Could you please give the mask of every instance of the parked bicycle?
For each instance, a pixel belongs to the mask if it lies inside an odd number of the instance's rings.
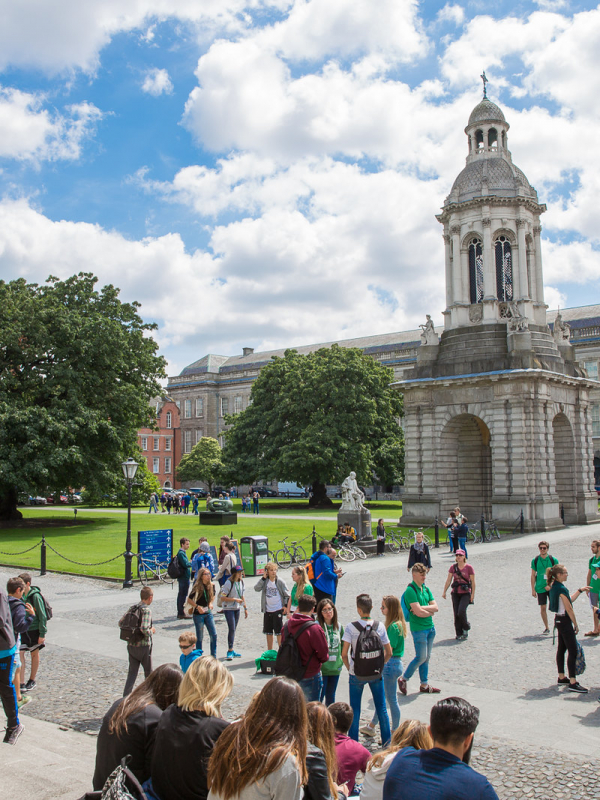
[[[275,553],[275,561],[280,568],[287,569],[294,564],[303,565],[308,561],[305,549],[294,540],[288,545],[286,541],[288,537],[278,541],[284,547]]]
[[[161,561],[155,556],[146,556],[142,553],[138,555],[138,577],[143,585],[147,585],[152,580],[158,580],[164,583],[172,586],[174,580],[168,574],[167,570],[168,566],[168,562]]]
[[[428,547],[432,547],[432,541],[429,536],[425,534],[422,528],[415,530],[409,530],[409,543],[411,536],[414,542],[417,533],[422,533],[424,542]],[[410,543],[409,546],[410,548]]]
[[[392,553],[397,553],[403,550],[410,550],[410,542],[408,538],[404,536],[402,536],[399,529],[389,528],[387,531],[386,540],[386,544]]]
[[[492,521],[484,521],[484,532],[482,538],[481,523],[478,522],[468,526],[468,533],[467,540],[475,543],[480,543],[484,541],[490,542],[493,536],[500,540],[501,536],[496,523]]]

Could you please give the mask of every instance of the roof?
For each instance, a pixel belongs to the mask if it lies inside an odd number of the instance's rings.
[[[506,158],[500,156],[492,158],[486,158],[468,163],[457,177],[444,204],[463,202],[485,195],[508,197],[524,196],[533,199],[537,202],[537,194],[522,171]],[[487,190],[483,192],[484,182]]]
[[[486,97],[473,109],[469,118],[468,126],[482,122],[490,122],[497,121],[506,122],[503,112],[498,106]]]

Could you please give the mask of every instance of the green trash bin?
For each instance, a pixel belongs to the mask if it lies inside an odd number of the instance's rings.
[[[245,575],[250,577],[264,574],[263,573],[268,560],[268,540],[266,536],[255,535],[240,538],[240,552],[241,560]]]

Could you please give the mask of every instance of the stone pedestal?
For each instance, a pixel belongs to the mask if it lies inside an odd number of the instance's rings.
[[[437,358],[439,350],[439,343],[434,344],[421,344],[417,351],[417,363],[421,364],[435,362]]]
[[[353,510],[339,510],[337,517],[338,525],[348,523],[355,529],[358,540],[370,540],[373,538],[371,530],[371,515],[368,509],[363,509],[359,511]]]
[[[237,512],[199,512],[199,525],[237,525]]]

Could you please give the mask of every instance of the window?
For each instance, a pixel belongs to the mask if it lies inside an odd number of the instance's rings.
[[[471,304],[482,303],[484,291],[483,282],[483,267],[482,244],[481,239],[475,238],[470,242],[468,251],[469,261],[470,295]]]
[[[184,430],[184,453],[190,453],[192,448],[192,430]]]
[[[184,418],[191,418],[192,414],[192,403],[190,399],[184,401]]]
[[[242,397],[237,395],[234,399],[234,414],[239,414],[242,410]]]
[[[156,457],[154,458],[153,459],[153,473],[155,474],[159,473],[160,467],[159,468],[160,459]]]
[[[165,441],[165,450],[167,451],[171,451],[172,449],[172,438],[166,436]]]
[[[158,437],[153,437],[153,450],[157,451],[158,450],[160,449],[160,438]]]
[[[591,407],[592,431],[592,436],[600,436],[600,404],[593,404]]]
[[[148,447],[148,438],[146,437],[142,437],[141,440],[141,447],[143,451],[147,451]]]
[[[165,473],[171,473],[172,469],[172,460],[170,457],[166,457],[168,458],[165,458]]]
[[[202,398],[196,398],[196,417],[203,417],[204,413],[204,399]]]
[[[195,442],[196,444],[200,441],[203,436],[203,429],[196,429],[195,434]]]
[[[218,442],[221,449],[223,449],[224,445],[224,438],[223,436],[219,436]]]
[[[509,241],[504,236],[500,236],[497,240],[495,244],[496,278],[497,288],[497,296],[500,301],[507,302],[513,300],[513,283],[511,246]]]
[[[584,367],[588,374],[589,378],[596,380],[598,379],[598,361],[584,361]]]
[[[221,397],[221,416],[224,416],[229,413],[229,400],[227,397],[223,397],[222,399]]]
[[[166,416],[166,428],[171,430],[172,426],[172,413],[167,411]]]

